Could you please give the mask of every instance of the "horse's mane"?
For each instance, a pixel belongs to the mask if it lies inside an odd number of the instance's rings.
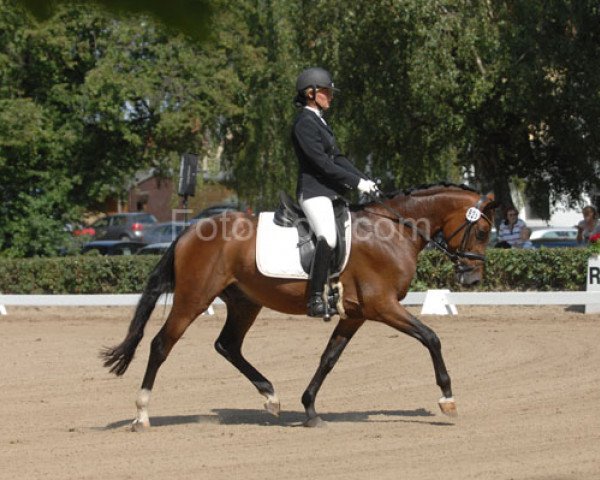
[[[437,193],[438,190],[453,189],[471,192],[478,193],[476,189],[465,184],[458,184],[447,182],[436,182],[438,183],[422,184],[418,186],[405,189],[397,189],[390,192],[385,192],[384,194],[386,198],[390,199],[403,194],[405,197],[416,196],[421,193],[425,195],[428,193],[432,194]],[[350,211],[356,211],[361,210],[365,207],[373,204],[375,202],[370,202],[365,204],[354,204],[350,206]]]
[[[438,183],[424,184],[415,187],[411,187],[407,189],[398,189],[391,192],[386,192],[385,194],[387,198],[392,198],[400,194],[404,195],[409,196],[415,193],[438,188],[453,188],[477,193],[477,190],[465,184],[458,184],[447,182],[436,182]]]

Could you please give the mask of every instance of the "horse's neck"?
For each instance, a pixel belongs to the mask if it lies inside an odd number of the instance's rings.
[[[448,212],[458,204],[457,199],[449,192],[442,192],[437,194],[427,195],[413,195],[407,196],[394,203],[394,207],[404,216],[411,219],[421,225],[427,225],[432,236],[436,233],[443,227]]]

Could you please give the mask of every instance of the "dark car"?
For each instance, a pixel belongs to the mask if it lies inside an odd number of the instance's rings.
[[[81,253],[84,254],[96,253],[102,255],[133,255],[145,245],[141,243],[133,241],[98,240],[97,240],[88,243],[83,246]]]
[[[107,216],[98,220],[91,225],[95,232],[95,238],[99,240],[109,240],[113,239],[128,240],[137,240],[141,241],[144,231],[148,226],[156,224],[157,220],[153,215],[146,213],[123,213]]]
[[[136,252],[137,255],[154,255],[163,254],[167,251],[170,246],[172,242],[165,242],[161,243],[155,243],[146,245]]]
[[[184,222],[165,222],[150,226],[144,229],[141,239],[144,243],[151,244],[157,243],[172,242],[183,230],[186,225]]]

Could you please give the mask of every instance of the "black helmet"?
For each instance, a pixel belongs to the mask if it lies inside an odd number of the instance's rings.
[[[308,88],[328,88],[336,91],[339,89],[334,88],[334,84],[330,73],[325,69],[318,67],[312,67],[301,72],[296,81],[296,92],[303,92]]]

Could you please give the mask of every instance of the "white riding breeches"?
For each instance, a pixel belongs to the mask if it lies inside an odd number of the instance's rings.
[[[325,196],[318,196],[306,200],[300,199],[300,205],[306,216],[310,226],[317,238],[320,236],[324,237],[330,248],[335,248],[337,241],[335,218],[333,207],[331,199]]]

